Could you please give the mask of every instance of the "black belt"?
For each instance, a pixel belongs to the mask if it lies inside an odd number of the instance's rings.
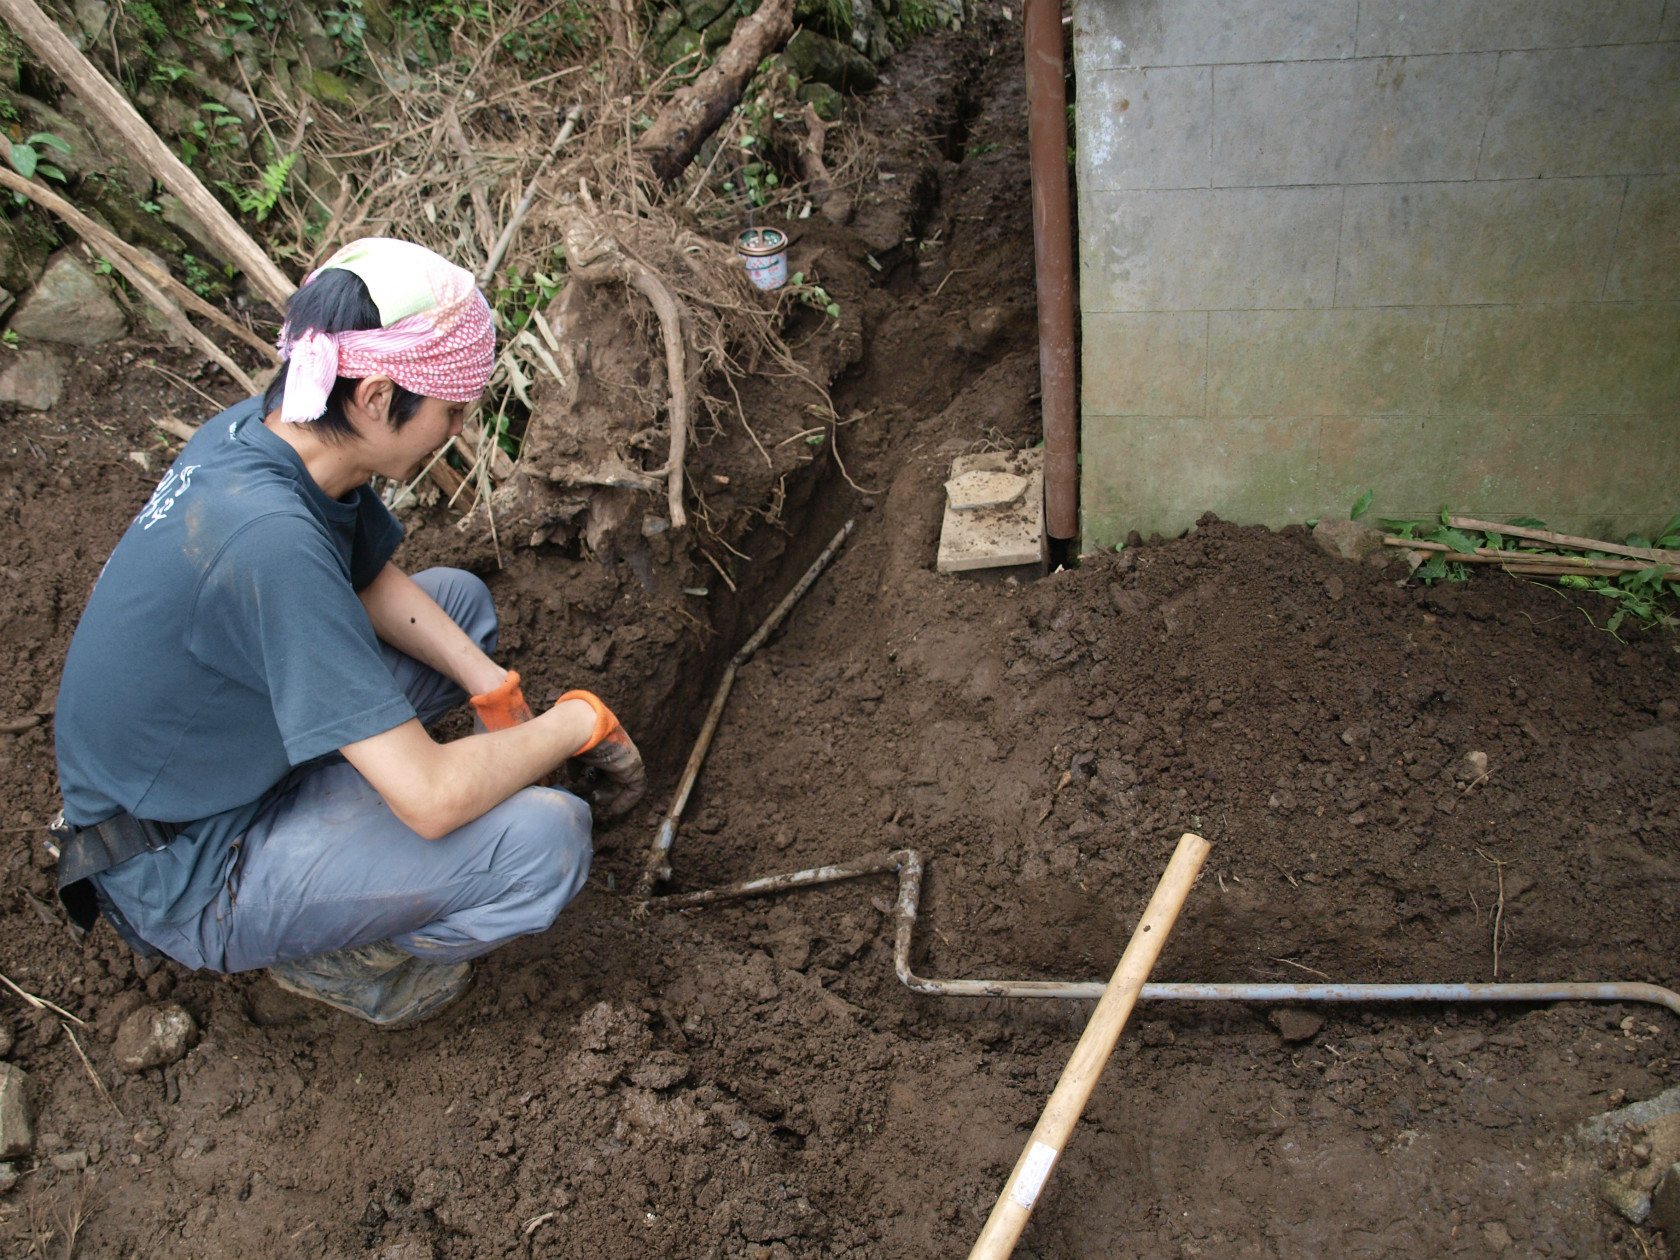
[[[59,899],[73,920],[86,931],[98,920],[102,898],[90,878],[143,853],[164,850],[183,829],[177,824],[137,818],[125,811],[85,828],[66,823],[61,812],[49,827],[58,844],[57,885]]]

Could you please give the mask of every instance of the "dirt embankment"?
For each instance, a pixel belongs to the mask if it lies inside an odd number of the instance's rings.
[[[943,579],[931,572],[943,479],[953,453],[1033,441],[1037,391],[1023,115],[1016,58],[982,38],[917,44],[869,104],[871,126],[895,145],[851,231],[811,225],[797,242],[854,322],[858,360],[834,385],[849,483],[820,455],[787,482],[782,515],[740,535],[735,598],[711,579],[706,633],[691,626],[656,536],[606,562],[549,548],[519,551],[492,583],[505,616],[504,657],[544,689],[593,684],[632,713],[659,780],[648,807],[607,834],[589,888],[550,931],[492,955],[466,1001],[422,1028],[383,1037],[244,975],[225,980],[165,966],[146,977],[104,928],[78,947],[44,917],[50,878],[31,830],[8,835],[0,971],[91,1021],[82,1041],[122,1117],[100,1098],[56,1021],[6,1009],[39,1100],[37,1159],[0,1203],[8,1254],[29,1249],[29,1224],[77,1201],[76,1151],[95,1172],[82,1254],[470,1257],[493,1255],[937,1256],[965,1251],[1078,1034],[1082,1004],[920,999],[893,978],[887,879],[638,922],[624,897],[693,732],[712,669],[847,515],[860,521],[851,545],[740,681],[674,852],[680,888],[914,845],[930,862],[915,960],[924,975],[1102,977],[1182,828],[1199,827],[1217,847],[1160,968],[1165,979],[1489,979],[1497,914],[1501,979],[1675,979],[1677,661],[1671,642],[1599,635],[1558,593],[1493,575],[1434,591],[1322,555],[1306,537],[1205,521],[1194,534],[1022,586]],[[1665,1245],[1601,1209],[1593,1185],[1601,1158],[1565,1145],[1576,1120],[1672,1082],[1680,1051],[1674,1020],[1654,1008],[1564,1007],[1327,1009],[1317,1030],[1244,1007],[1143,1008],[1114,1059],[1023,1243],[1030,1255],[1659,1255]],[[151,481],[127,455],[152,407],[187,404],[138,392],[146,376],[112,355],[64,417],[6,421],[9,583],[0,629],[0,695],[19,716],[42,708],[96,569]],[[178,1065],[121,1077],[109,1050],[116,1021],[141,1001],[168,996],[197,1016],[205,1035]],[[0,777],[11,826],[30,827],[52,808],[48,725],[10,739]],[[442,517],[405,545],[410,566],[451,554]],[[1485,780],[1462,773],[1467,751],[1488,754]]]

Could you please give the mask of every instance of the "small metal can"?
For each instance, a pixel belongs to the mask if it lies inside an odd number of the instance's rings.
[[[783,287],[787,279],[787,236],[778,229],[766,228],[748,228],[738,236],[737,250],[753,283],[762,290],[774,290]]]

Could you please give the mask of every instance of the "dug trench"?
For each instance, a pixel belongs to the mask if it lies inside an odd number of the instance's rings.
[[[1180,832],[1197,829],[1216,846],[1156,975],[1193,980],[1489,980],[1507,980],[1634,979],[1674,984],[1679,660],[1669,639],[1607,637],[1555,591],[1492,574],[1442,589],[1408,584],[1403,569],[1331,558],[1307,535],[1203,520],[1195,531],[1025,583],[956,580],[933,572],[944,480],[953,454],[1034,442],[1037,382],[1024,117],[1017,59],[982,35],[918,43],[864,108],[883,145],[881,179],[846,230],[810,221],[793,261],[821,271],[856,341],[833,387],[845,476],[825,443],[731,540],[733,592],[639,529],[605,560],[549,543],[483,566],[504,614],[503,656],[543,694],[594,685],[622,708],[653,762],[655,791],[632,819],[602,831],[590,886],[549,931],[496,952],[463,1002],[420,1028],[384,1036],[281,993],[263,978],[142,969],[104,927],[73,945],[50,908],[50,872],[34,826],[51,810],[50,688],[81,601],[152,478],[122,452],[151,409],[191,405],[118,358],[85,364],[71,402],[112,432],[11,435],[3,670],[24,729],[4,749],[6,888],[0,971],[89,1022],[80,1030],[14,1003],[0,1037],[35,1092],[37,1142],[0,1207],[10,1255],[79,1210],[81,1255],[937,1257],[966,1251],[1078,1035],[1088,1003],[919,998],[893,977],[889,878],[641,919],[628,895],[721,663],[846,518],[858,525],[844,552],[740,678],[674,848],[676,890],[914,846],[930,863],[913,961],[926,976],[1100,979],[1108,973]],[[1571,1141],[1581,1119],[1670,1085],[1680,1058],[1674,1017],[1643,1006],[1260,1008],[1206,1005],[1140,1007],[1036,1213],[1021,1255],[1662,1255],[1666,1244],[1600,1204],[1599,1177],[1648,1157],[1631,1132],[1605,1147]],[[110,1041],[128,1012],[164,999],[184,1005],[203,1031],[184,1059],[121,1074]],[[699,454],[696,480],[721,502],[752,448],[725,438]],[[410,568],[461,554],[446,517],[433,517],[404,546]],[[70,1040],[72,1031],[111,1093],[101,1098]],[[705,598],[704,634],[679,609]]]

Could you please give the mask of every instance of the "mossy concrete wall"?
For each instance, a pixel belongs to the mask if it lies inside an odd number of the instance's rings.
[[[1484,517],[1539,516],[1555,527],[1614,537],[1657,527],[1680,509],[1680,0],[1075,0],[1082,333],[1082,505],[1085,548],[1109,547],[1130,529],[1175,535],[1207,509],[1242,523],[1284,524],[1345,511],[1364,487],[1375,487],[1374,516],[1428,516],[1444,507]]]

